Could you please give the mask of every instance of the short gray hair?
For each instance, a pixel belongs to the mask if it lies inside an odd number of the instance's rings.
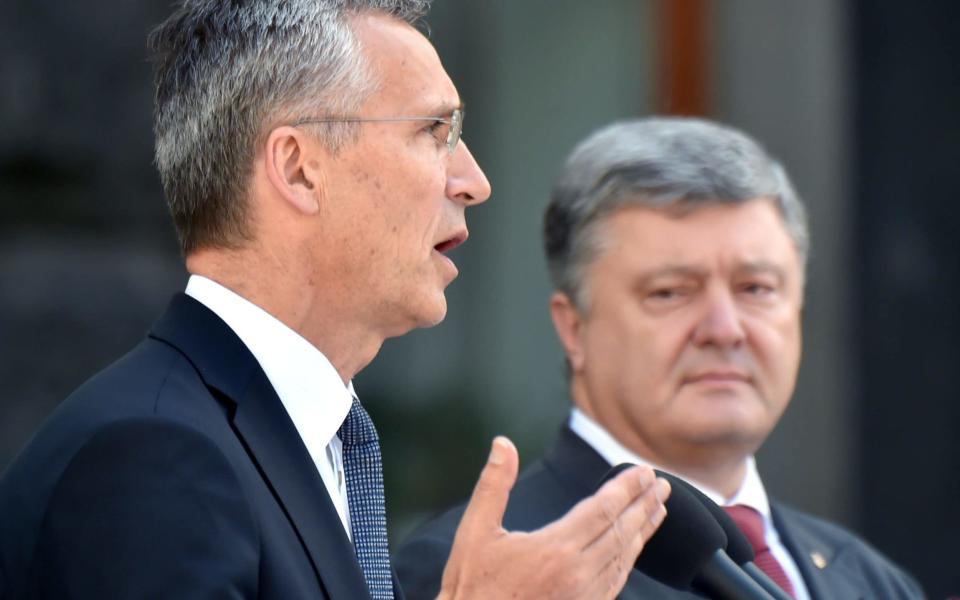
[[[148,44],[155,57],[155,109],[156,163],[184,255],[202,247],[235,247],[250,239],[247,196],[255,149],[267,126],[302,116],[345,114],[356,110],[376,85],[349,20],[351,16],[366,12],[381,12],[415,25],[429,9],[430,0],[253,0],[245,2],[226,0],[185,0],[178,10],[152,33]],[[357,137],[357,123],[337,123],[318,126],[318,136],[332,151]]]
[[[759,198],[767,198],[773,201],[804,263],[810,247],[805,209],[782,166],[768,155],[758,143],[740,131],[704,120],[684,118],[648,118],[614,123],[595,132],[576,146],[568,158],[553,191],[544,218],[544,242],[549,272],[555,289],[564,292],[580,307],[584,307],[582,284],[583,272],[600,250],[594,225],[623,205],[641,205],[683,214],[706,204],[737,203]]]

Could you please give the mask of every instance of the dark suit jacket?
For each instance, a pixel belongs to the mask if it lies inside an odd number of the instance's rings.
[[[797,562],[813,600],[834,600],[923,598],[923,592],[913,580],[867,544],[841,528],[774,502],[772,506],[773,518],[784,543]],[[580,500],[593,493],[598,482],[611,466],[599,454],[568,428],[564,427],[555,445],[543,459],[524,471],[512,492],[503,524],[509,530],[534,530],[561,517]],[[463,505],[444,514],[420,528],[399,549],[393,561],[407,596],[411,600],[433,599],[438,591],[443,568],[450,550],[454,532],[464,510]],[[624,599],[648,600],[698,598],[694,595],[674,590],[634,570],[620,596]],[[823,568],[816,567],[811,556],[818,552],[827,563]]]
[[[180,293],[144,341],[65,400],[22,451],[0,481],[0,599],[41,598],[186,598],[345,599],[370,598],[351,544],[315,466],[280,401],[254,357],[220,318],[198,302]]]

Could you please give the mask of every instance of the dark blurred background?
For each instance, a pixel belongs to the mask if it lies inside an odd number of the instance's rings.
[[[960,155],[960,3],[932,0],[722,0],[437,0],[430,18],[431,36],[469,108],[465,136],[493,183],[493,200],[472,213],[470,243],[457,251],[462,275],[448,290],[450,313],[443,325],[387,342],[379,358],[355,382],[383,432],[392,538],[396,541],[434,510],[468,495],[494,433],[504,433],[517,441],[524,464],[535,460],[568,411],[561,356],[546,312],[549,289],[539,240],[540,220],[552,179],[569,148],[591,130],[616,119],[657,113],[702,114],[745,129],[783,160],[810,208],[814,244],[805,317],[805,353],[798,391],[786,416],[759,456],[759,467],[773,495],[854,528],[919,577],[932,598],[960,593],[960,404],[954,381],[960,366],[960,239],[956,164]],[[44,417],[78,384],[137,342],[186,279],[152,162],[151,87],[144,42],[148,30],[168,13],[170,0],[101,0],[95,6],[63,0],[4,0],[0,10],[0,469],[8,463]]]

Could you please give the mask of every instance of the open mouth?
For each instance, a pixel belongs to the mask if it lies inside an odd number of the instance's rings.
[[[445,253],[455,248],[465,242],[468,236],[467,230],[463,230],[452,237],[445,240],[435,245],[434,249],[441,254]]]

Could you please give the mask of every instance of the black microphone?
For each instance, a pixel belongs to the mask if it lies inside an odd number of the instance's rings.
[[[654,470],[658,476],[665,479],[671,484],[671,488],[683,487],[699,500],[717,521],[727,537],[726,553],[736,563],[768,593],[776,600],[794,600],[788,594],[765,573],[753,563],[755,557],[752,546],[739,527],[726,511],[695,487],[683,479],[668,473]]]
[[[684,591],[700,591],[717,600],[774,600],[771,596],[733,561],[724,550],[727,545],[726,535],[717,521],[698,499],[684,485],[674,487],[665,504],[667,516],[645,546],[635,564],[635,568],[670,587]],[[621,464],[610,470],[599,483],[601,484],[633,465]]]

